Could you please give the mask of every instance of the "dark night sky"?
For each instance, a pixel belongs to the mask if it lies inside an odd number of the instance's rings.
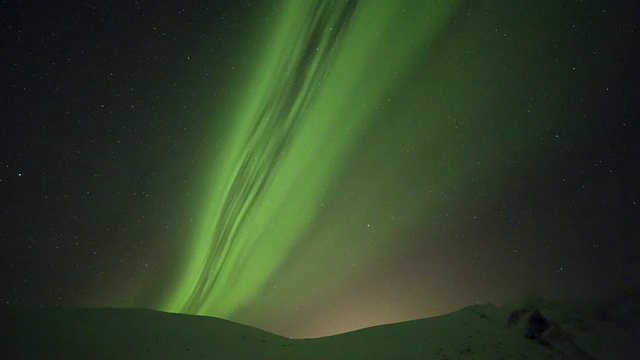
[[[437,315],[477,302],[503,303],[530,289],[554,299],[640,283],[640,144],[638,47],[638,5],[632,1],[561,2],[547,1],[458,1],[445,5],[422,1],[309,2],[304,6],[284,6],[295,1],[199,1],[55,2],[3,1],[0,7],[0,135],[3,153],[0,177],[0,233],[1,303],[5,306],[99,306],[142,307],[223,317],[289,336],[315,336],[341,332],[365,326]]]

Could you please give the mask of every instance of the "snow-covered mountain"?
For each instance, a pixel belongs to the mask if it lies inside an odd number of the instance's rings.
[[[313,339],[289,339],[251,327],[216,318],[167,313],[138,309],[69,309],[3,310],[0,314],[0,358],[13,359],[317,359],[518,359],[591,359],[614,360],[640,359],[640,291],[634,290],[619,294],[578,301],[548,302],[534,295],[499,308],[489,304],[471,306],[442,316],[373,327],[333,336]]]

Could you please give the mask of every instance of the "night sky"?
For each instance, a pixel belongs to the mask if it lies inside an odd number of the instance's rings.
[[[429,1],[425,0],[273,1],[15,1],[0,4],[0,135],[2,150],[0,181],[0,300],[3,306],[57,306],[142,307],[166,311],[217,316],[292,337],[328,335],[373,325],[439,315],[478,302],[504,303],[532,290],[552,300],[640,284],[640,90],[638,8],[635,1]]]

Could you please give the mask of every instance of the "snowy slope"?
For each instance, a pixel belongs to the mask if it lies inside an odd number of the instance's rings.
[[[54,309],[0,312],[0,358],[15,359],[317,359],[587,359],[640,359],[640,295],[636,291],[605,299],[552,304],[532,297],[500,308],[488,304],[468,307],[443,316],[369,328],[334,336],[314,339],[288,339],[254,328],[219,319],[135,309]]]

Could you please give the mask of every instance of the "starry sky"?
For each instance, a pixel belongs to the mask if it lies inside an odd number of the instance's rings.
[[[0,231],[1,306],[137,307],[221,317],[291,337],[312,337],[334,334],[367,326],[440,315],[474,303],[504,303],[532,290],[553,299],[640,284],[640,134],[638,48],[638,5],[631,1],[523,1],[329,0],[72,2],[55,0],[46,2],[8,1],[0,4],[0,133],[3,155],[0,176]]]

